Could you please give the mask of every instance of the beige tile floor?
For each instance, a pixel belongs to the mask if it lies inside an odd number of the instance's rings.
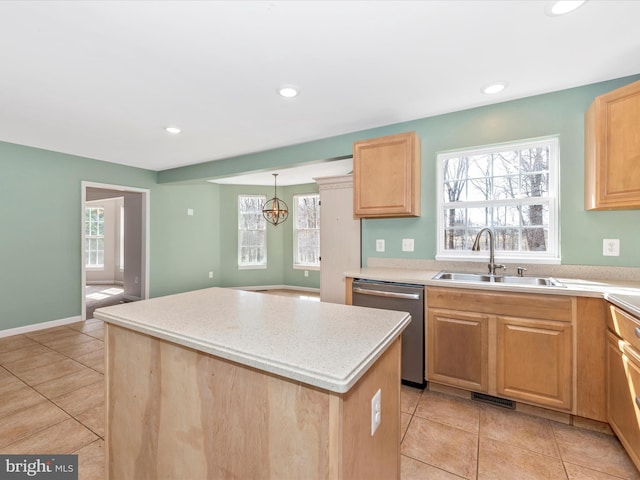
[[[586,430],[495,406],[429,391],[423,391],[403,386],[401,398],[403,437],[401,448],[401,480],[434,479],[524,479],[531,480],[582,479],[603,480],[640,479],[640,474],[632,463],[618,440],[612,435]]]
[[[597,480],[640,479],[639,474],[615,437],[573,427],[512,411],[459,398],[402,386],[402,420],[403,430],[401,474],[403,480],[426,479],[592,479]],[[103,479],[104,459],[104,374],[103,323],[92,319],[81,323],[0,339],[0,453],[77,453],[79,457],[79,476],[80,480]]]
[[[87,321],[0,339],[0,454],[78,454],[80,480],[104,479],[104,379],[103,322],[92,319]]]

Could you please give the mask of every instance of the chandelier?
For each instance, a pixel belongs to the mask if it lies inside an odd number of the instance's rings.
[[[267,221],[275,226],[283,222],[287,219],[289,213],[287,204],[282,200],[277,197],[277,178],[278,174],[274,172],[274,193],[274,197],[266,201],[263,207],[262,212],[264,217]]]

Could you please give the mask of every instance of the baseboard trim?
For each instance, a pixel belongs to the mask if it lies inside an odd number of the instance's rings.
[[[109,280],[100,280],[98,281],[88,281],[87,280],[86,285],[123,285],[123,281]]]
[[[69,324],[76,323],[81,321],[81,316],[75,316],[66,318],[29,325],[7,329],[0,331],[0,338],[32,332]]]

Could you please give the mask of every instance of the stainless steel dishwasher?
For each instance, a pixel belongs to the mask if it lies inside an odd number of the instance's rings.
[[[419,285],[376,281],[361,279],[354,279],[352,289],[352,305],[407,312],[411,314],[412,320],[402,335],[402,383],[415,387],[424,388],[426,384],[425,380],[424,313],[424,285]]]

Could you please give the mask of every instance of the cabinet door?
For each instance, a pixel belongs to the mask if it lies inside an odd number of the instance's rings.
[[[633,360],[634,355],[630,352],[624,353],[624,342],[619,342],[617,337],[608,332],[607,365],[607,406],[608,420],[612,428],[618,436],[636,466],[640,469],[640,359]]]
[[[640,136],[637,129],[640,124],[640,80],[596,98],[585,114],[585,209],[623,209],[640,208]]]
[[[571,411],[572,374],[572,325],[567,323],[499,316],[497,320],[497,395],[520,400],[536,404]]]
[[[353,197],[352,176],[343,177],[329,177],[315,179],[319,186],[321,205],[321,211],[320,220],[321,224],[320,233],[321,266],[320,271],[320,301],[345,304],[345,280],[343,271],[360,268],[360,220],[353,217],[352,208]]]
[[[415,132],[410,132],[357,142],[353,144],[354,190],[354,216],[359,217],[387,217],[420,216],[420,142]]]
[[[427,355],[427,380],[480,392],[488,392],[488,325],[489,317],[485,315],[437,309],[428,309]]]

